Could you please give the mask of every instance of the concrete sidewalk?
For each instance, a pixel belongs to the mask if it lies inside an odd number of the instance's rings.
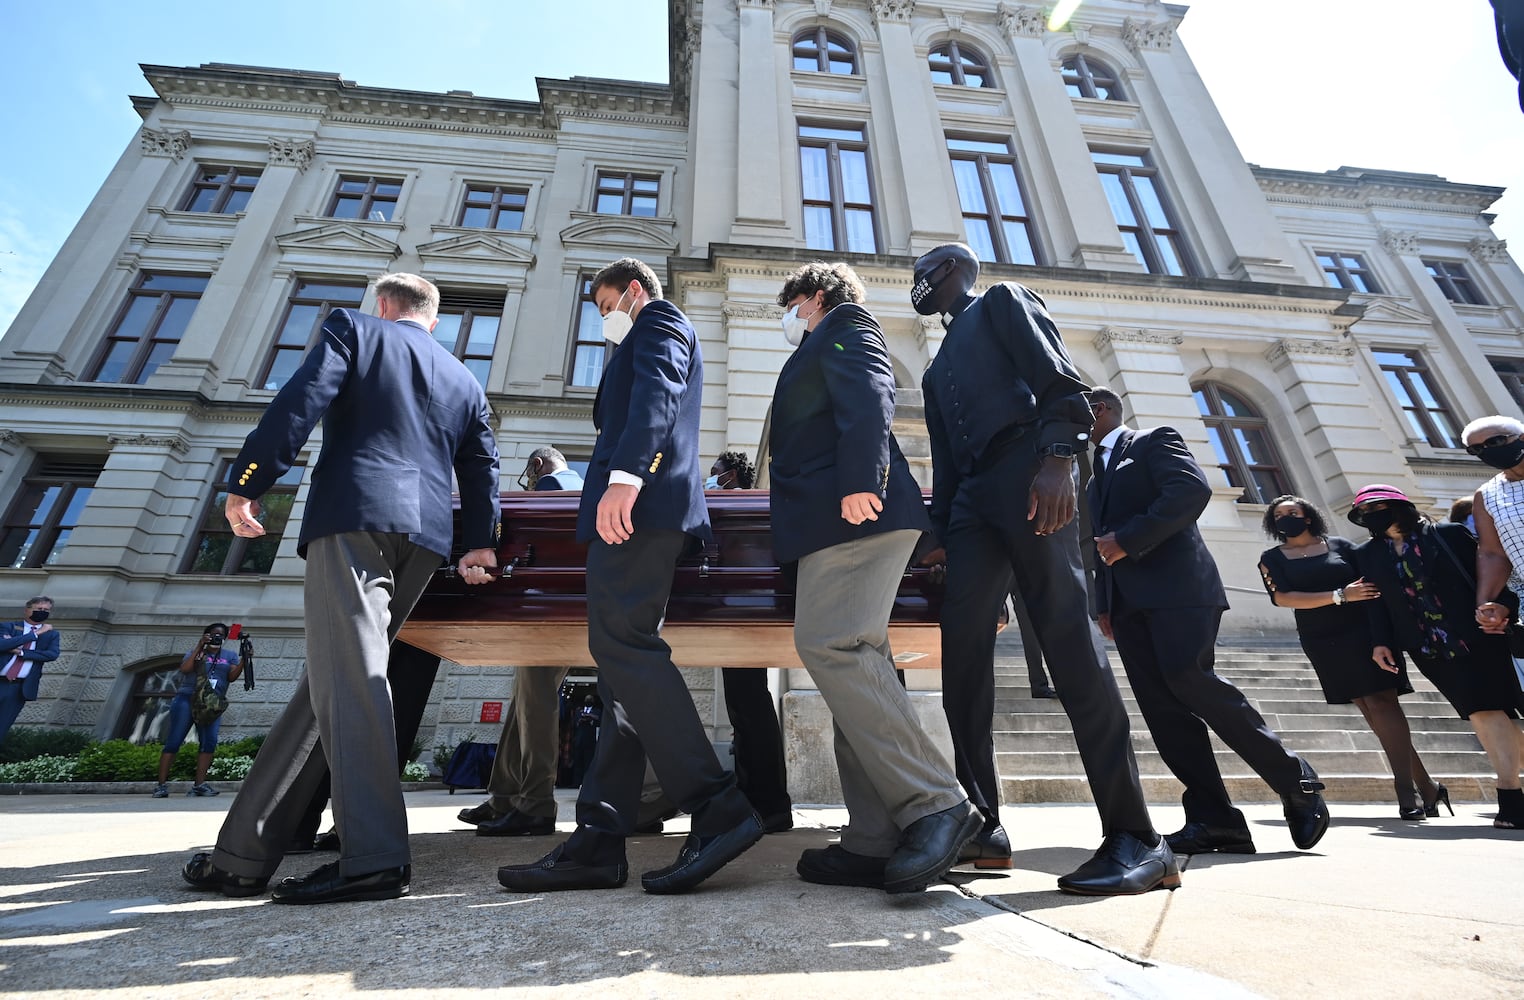
[[[772,836],[689,896],[652,897],[639,890],[637,872],[670,862],[685,824],[670,822],[668,835],[630,841],[631,883],[621,890],[529,896],[507,893],[494,880],[497,865],[534,860],[557,840],[477,838],[453,817],[480,797],[424,791],[408,793],[414,860],[413,896],[399,901],[291,907],[190,892],[177,873],[191,852],[211,844],[231,796],[205,799],[72,795],[0,797],[0,994],[29,996],[242,997],[361,995],[760,998],[947,996],[1272,997],[1495,997],[1524,995],[1524,834],[1491,830],[1488,807],[1461,805],[1459,815],[1412,825],[1395,819],[1395,805],[1336,805],[1334,828],[1313,853],[1295,852],[1275,804],[1246,806],[1261,855],[1202,858],[1187,864],[1183,889],[1131,898],[1087,899],[1058,894],[1053,879],[1083,861],[1101,838],[1089,805],[1013,806],[1003,812],[1019,851],[1012,872],[955,874],[953,882],[908,899],[802,883],[792,870],[800,850],[829,843],[840,809],[799,808],[794,832]],[[281,874],[304,873],[333,855],[289,858]],[[1178,807],[1159,806],[1154,817],[1163,830],[1182,821]],[[570,830],[571,800],[564,797],[561,830]]]

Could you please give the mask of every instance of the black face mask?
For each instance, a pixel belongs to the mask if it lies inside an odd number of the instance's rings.
[[[1496,469],[1503,470],[1510,469],[1524,461],[1524,437],[1503,444],[1483,449],[1478,456],[1484,463]]]
[[[1388,528],[1396,522],[1396,512],[1386,509],[1369,511],[1364,514],[1362,520],[1363,526],[1368,529],[1374,538],[1379,538],[1385,536]]]
[[[45,622],[51,614],[49,610],[33,610],[29,615],[29,620],[38,624]]]
[[[1274,521],[1274,526],[1282,538],[1290,538],[1300,535],[1307,529],[1308,521],[1302,514],[1290,514],[1277,517]]]

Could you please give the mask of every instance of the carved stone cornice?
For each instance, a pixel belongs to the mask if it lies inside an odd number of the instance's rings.
[[[960,33],[962,29],[964,17],[963,13],[958,11],[948,11],[944,10],[943,14],[948,27],[949,32],[955,34]]]
[[[180,435],[162,436],[155,436],[144,433],[133,435],[125,435],[111,434],[107,436],[108,443],[114,451],[117,447],[163,448],[178,454],[184,454],[190,449],[188,444]]]
[[[1045,16],[1040,8],[1029,6],[1010,6],[1002,2],[997,5],[997,22],[1000,30],[1010,38],[1021,37],[1041,38],[1046,30]]]
[[[738,8],[752,7],[770,10],[773,8],[773,0],[737,0]]]
[[[871,5],[875,20],[879,23],[891,22],[908,24],[911,20],[915,5],[914,0],[873,0]]]
[[[1113,344],[1141,344],[1177,347],[1183,343],[1183,335],[1176,331],[1154,330],[1143,328],[1126,329],[1107,326],[1102,328],[1093,341],[1093,345],[1098,352]]]
[[[817,16],[824,18],[830,16],[832,5],[832,0],[814,0]]]
[[[726,301],[721,305],[721,311],[726,320],[737,319],[767,319],[778,320],[783,314],[783,310],[775,305],[762,303],[753,303]]]
[[[141,150],[144,155],[169,157],[178,161],[190,147],[192,139],[190,133],[185,130],[157,130],[145,126],[140,131]]]
[[[1479,261],[1489,262],[1507,259],[1507,241],[1490,238],[1479,237],[1470,241],[1467,248],[1472,257]]]
[[[269,141],[269,164],[273,166],[293,166],[303,173],[315,156],[315,143],[311,140],[298,141],[273,137]]]
[[[1416,255],[1419,251],[1417,233],[1382,229],[1380,233],[1380,242],[1384,249],[1396,255]]]
[[[1298,355],[1325,359],[1334,358],[1352,360],[1355,354],[1355,348],[1352,344],[1290,338],[1283,338],[1270,345],[1263,354],[1268,361],[1274,362],[1282,358]]]
[[[1169,22],[1146,22],[1130,18],[1125,21],[1123,29],[1124,39],[1129,49],[1135,52],[1146,50],[1168,51],[1171,47],[1174,39],[1174,26]]]
[[[21,443],[23,439],[18,433],[8,428],[0,428],[0,446],[7,446]]]

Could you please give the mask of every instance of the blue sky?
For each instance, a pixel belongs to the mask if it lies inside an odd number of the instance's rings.
[[[0,160],[0,331],[8,325],[140,124],[127,96],[151,93],[137,64],[193,65],[216,61],[337,72],[359,84],[431,91],[462,89],[493,97],[534,99],[534,77],[582,75],[666,81],[666,0],[366,0],[270,0],[232,7],[165,0],[144,4],[83,0],[66,3],[0,0],[0,36],[8,42],[0,70],[0,93],[8,94],[8,155]],[[1498,236],[1513,237],[1514,254],[1524,254],[1524,123],[1492,33],[1490,5],[1480,0],[1279,0],[1196,0],[1179,32],[1247,160],[1268,166],[1318,171],[1345,165],[1437,173],[1457,180],[1519,189],[1494,207]]]

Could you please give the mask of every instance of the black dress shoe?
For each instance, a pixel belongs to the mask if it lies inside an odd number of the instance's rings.
[[[474,807],[463,809],[457,814],[458,820],[469,825],[474,825],[498,818],[501,814],[491,806],[490,799]]]
[[[795,869],[804,881],[817,884],[883,889],[886,859],[859,855],[846,850],[836,843],[822,849],[808,849],[802,853]]]
[[[642,885],[646,892],[654,894],[676,894],[692,889],[761,840],[764,834],[762,822],[754,813],[749,813],[740,823],[725,832],[710,836],[688,835],[676,859],[670,866],[643,873]]]
[[[476,836],[506,837],[535,836],[549,835],[555,832],[555,818],[529,816],[511,808],[507,813],[494,819],[477,822]]]
[[[1101,896],[1142,894],[1158,888],[1175,889],[1182,883],[1178,863],[1166,839],[1161,837],[1157,845],[1151,848],[1132,834],[1116,833],[1107,836],[1092,858],[1075,871],[1058,879],[1059,889],[1070,894]]]
[[[238,898],[258,895],[264,892],[268,884],[268,878],[258,878],[235,875],[213,865],[210,852],[198,852],[182,867],[182,877],[191,886],[200,890],[217,891],[228,897]]]
[[[339,852],[341,847],[340,839],[335,828],[317,836],[314,840],[312,850],[320,852]]]
[[[1052,686],[1032,687],[1031,694],[1032,698],[1037,699],[1057,699],[1058,693]]]
[[[784,810],[779,812],[769,814],[762,817],[763,830],[765,834],[771,834],[785,832],[793,829],[794,825],[792,810]]]
[[[1282,796],[1283,812],[1295,846],[1301,850],[1309,850],[1319,842],[1329,827],[1330,815],[1325,802],[1320,793],[1325,787],[1309,764],[1303,759],[1301,765],[1302,776],[1297,791]]]
[[[554,848],[550,853],[532,864],[503,866],[498,871],[498,881],[503,887],[518,892],[531,893],[583,889],[614,889],[625,884],[627,877],[627,864],[623,858],[612,864],[585,864],[563,855],[567,844],[563,843]]]
[[[295,876],[284,879],[272,892],[273,902],[295,904],[313,904],[350,901],[395,899],[408,895],[411,871],[410,865],[347,877],[340,874],[340,865],[335,862],[320,867],[306,876]]]
[[[984,826],[959,852],[957,862],[960,865],[971,863],[978,869],[1008,869],[1012,867],[1012,851],[1007,833],[999,823],[987,821]]]
[[[921,892],[934,881],[938,880],[956,863],[963,846],[979,832],[984,822],[984,817],[965,800],[957,806],[923,817],[910,824],[902,833],[900,844],[885,864],[884,889],[891,894]]]
[[[1255,854],[1256,850],[1249,832],[1245,829],[1217,827],[1194,821],[1188,823],[1179,831],[1166,835],[1165,839],[1174,853],[1190,855],[1212,853]]]
[[[664,828],[664,822],[677,816],[681,810],[674,808],[664,807],[649,816],[637,815],[637,823],[631,835],[657,835],[662,833]]]

